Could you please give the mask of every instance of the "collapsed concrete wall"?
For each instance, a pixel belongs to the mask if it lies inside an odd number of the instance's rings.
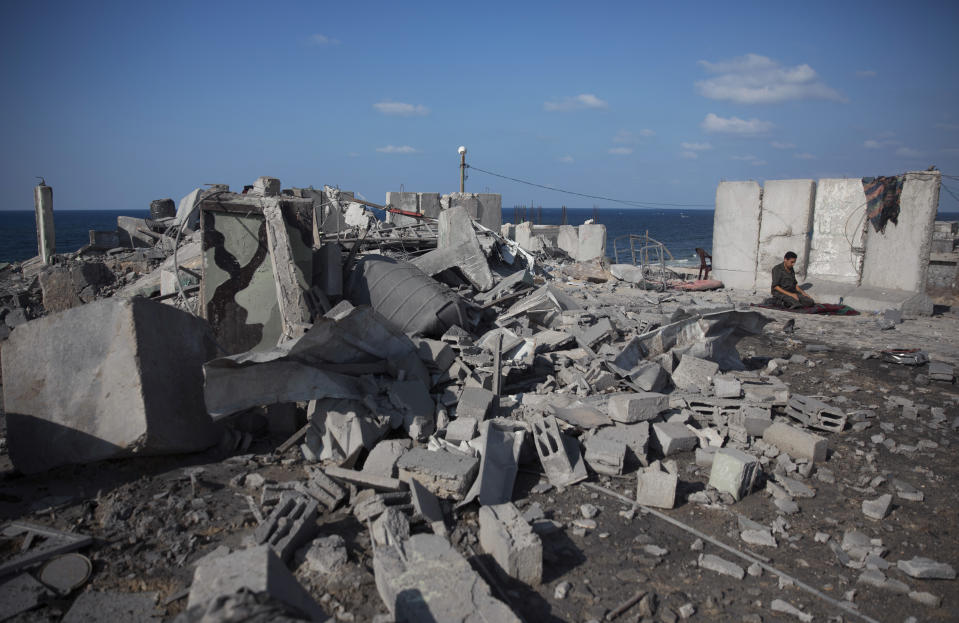
[[[530,222],[523,222],[517,225],[507,225],[500,229],[504,236],[514,240],[524,249],[533,253],[541,253],[555,247],[563,251],[573,260],[579,262],[586,262],[599,258],[605,257],[607,236],[606,225],[589,223],[578,226],[562,225],[536,225]]]
[[[755,287],[761,204],[761,189],[757,182],[722,182],[717,189],[714,221],[712,259],[713,275],[728,287],[740,289],[751,289]]]
[[[386,205],[409,213],[420,214],[429,218],[439,218],[440,212],[456,207],[463,207],[472,218],[494,232],[499,232],[502,225],[501,194],[488,193],[453,193],[442,196],[438,193],[400,192],[386,192]],[[385,220],[397,226],[414,225],[418,220],[414,217],[388,212]]]
[[[718,185],[713,237],[713,274],[728,287],[764,291],[769,287],[771,270],[788,250],[797,253],[796,274],[800,281],[812,284],[807,290],[818,302],[831,303],[843,302],[863,311],[882,311],[889,308],[924,314],[932,312],[931,301],[925,293],[941,177],[938,171],[905,173],[900,202],[899,223],[889,222],[882,233],[871,226],[866,216],[867,201],[861,178],[767,181],[763,190],[754,182],[723,182]]]

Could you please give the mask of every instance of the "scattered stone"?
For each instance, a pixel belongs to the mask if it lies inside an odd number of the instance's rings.
[[[892,494],[885,494],[874,500],[866,500],[862,502],[862,511],[865,516],[874,520],[880,520],[886,517],[889,513],[892,501]]]
[[[928,558],[920,557],[917,556],[910,560],[898,560],[897,565],[898,569],[907,575],[914,578],[921,579],[944,579],[951,580],[956,578],[956,572],[952,566],[946,563],[938,562]]]
[[[698,559],[698,565],[702,568],[706,569],[741,580],[745,577],[745,572],[743,568],[732,562],[711,554],[701,554]]]
[[[908,595],[913,600],[924,605],[934,608],[940,607],[941,603],[941,597],[928,592],[910,591]]]
[[[565,599],[572,587],[572,584],[568,581],[563,581],[556,586],[554,590],[554,598],[560,600]]]
[[[333,574],[347,564],[348,558],[345,540],[340,535],[329,535],[331,536],[317,538],[313,540],[305,556],[306,561],[310,569],[314,572],[325,575]],[[380,519],[386,516],[385,512]],[[407,523],[407,536],[409,527]]]
[[[587,519],[591,519],[595,517],[599,514],[599,508],[592,504],[587,504],[580,505],[580,510],[583,517]]]
[[[777,543],[775,539],[768,530],[743,530],[740,535],[742,540],[747,543],[753,545],[757,545],[769,547],[777,547]]]
[[[796,617],[804,623],[808,623],[813,620],[813,616],[798,609],[787,602],[780,599],[776,599],[771,602],[770,607],[774,612],[781,612]]]

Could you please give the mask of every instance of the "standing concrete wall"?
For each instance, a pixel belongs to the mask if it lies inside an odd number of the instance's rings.
[[[883,233],[879,233],[869,223],[868,228],[862,278],[862,286],[917,292],[924,292],[929,261],[930,248],[939,198],[941,174],[937,171],[910,173],[906,174],[900,200],[900,213],[897,224],[888,222]]]
[[[393,208],[407,212],[419,213],[419,201],[418,194],[414,192],[386,192],[386,204]],[[386,213],[386,221],[394,224],[398,226],[403,226],[417,223],[415,218],[389,212]]]
[[[761,206],[761,196],[760,187],[757,182],[721,182],[717,188],[714,221],[712,258],[713,274],[727,287],[739,289],[753,289],[755,285],[755,276],[757,261],[757,246],[759,237]]]
[[[811,234],[813,223],[813,212],[816,190],[815,181],[807,179],[773,180],[765,182],[762,197],[762,215],[759,234],[755,287],[763,292],[771,287],[771,271],[774,266],[782,262],[786,252],[791,251],[797,253],[797,261],[794,267],[797,278],[803,279],[807,271]]]
[[[818,184],[815,201],[813,234],[807,271],[808,278],[814,282],[818,279],[845,284],[859,285],[862,264],[863,226],[867,202],[860,177],[840,179],[821,179]]]

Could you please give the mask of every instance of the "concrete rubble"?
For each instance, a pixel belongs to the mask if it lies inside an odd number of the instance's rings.
[[[888,244],[871,234],[860,266],[840,270],[827,261],[839,239],[826,197],[854,194],[837,183],[723,183],[717,193],[716,235],[760,240],[759,245],[714,250],[717,269],[733,288],[703,293],[652,287],[645,267],[608,263],[604,225],[503,224],[498,194],[389,193],[383,206],[333,187],[284,189],[277,178],[263,176],[237,194],[221,184],[195,190],[180,201],[155,200],[149,219],[119,218],[116,232],[92,232],[86,247],[0,269],[0,354],[4,413],[0,451],[0,510],[11,522],[1,527],[0,619],[23,614],[87,621],[97,611],[131,619],[392,621],[663,620],[883,619],[926,607],[932,619],[959,608],[959,591],[951,590],[959,549],[943,535],[954,527],[952,482],[959,474],[950,453],[959,429],[954,367],[959,361],[959,316],[918,317],[926,302],[903,279],[881,317],[817,317],[749,307],[761,280],[758,266],[781,252],[782,238],[813,236],[799,263],[808,274],[828,276],[863,301],[885,282],[874,249]],[[74,565],[81,571],[74,582],[52,582],[47,574]],[[908,365],[880,354],[893,349],[925,353]],[[926,178],[916,177],[911,202],[927,199]],[[918,279],[928,268],[920,262],[907,268]]]

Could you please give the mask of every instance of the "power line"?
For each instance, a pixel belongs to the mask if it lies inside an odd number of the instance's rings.
[[[588,198],[618,203],[634,207],[655,208],[667,206],[674,207],[713,207],[713,204],[690,204],[655,202],[643,202],[620,199],[585,193],[576,192],[512,177],[482,169],[473,165],[467,164],[466,166],[471,169],[494,176],[520,183],[557,192]]]

